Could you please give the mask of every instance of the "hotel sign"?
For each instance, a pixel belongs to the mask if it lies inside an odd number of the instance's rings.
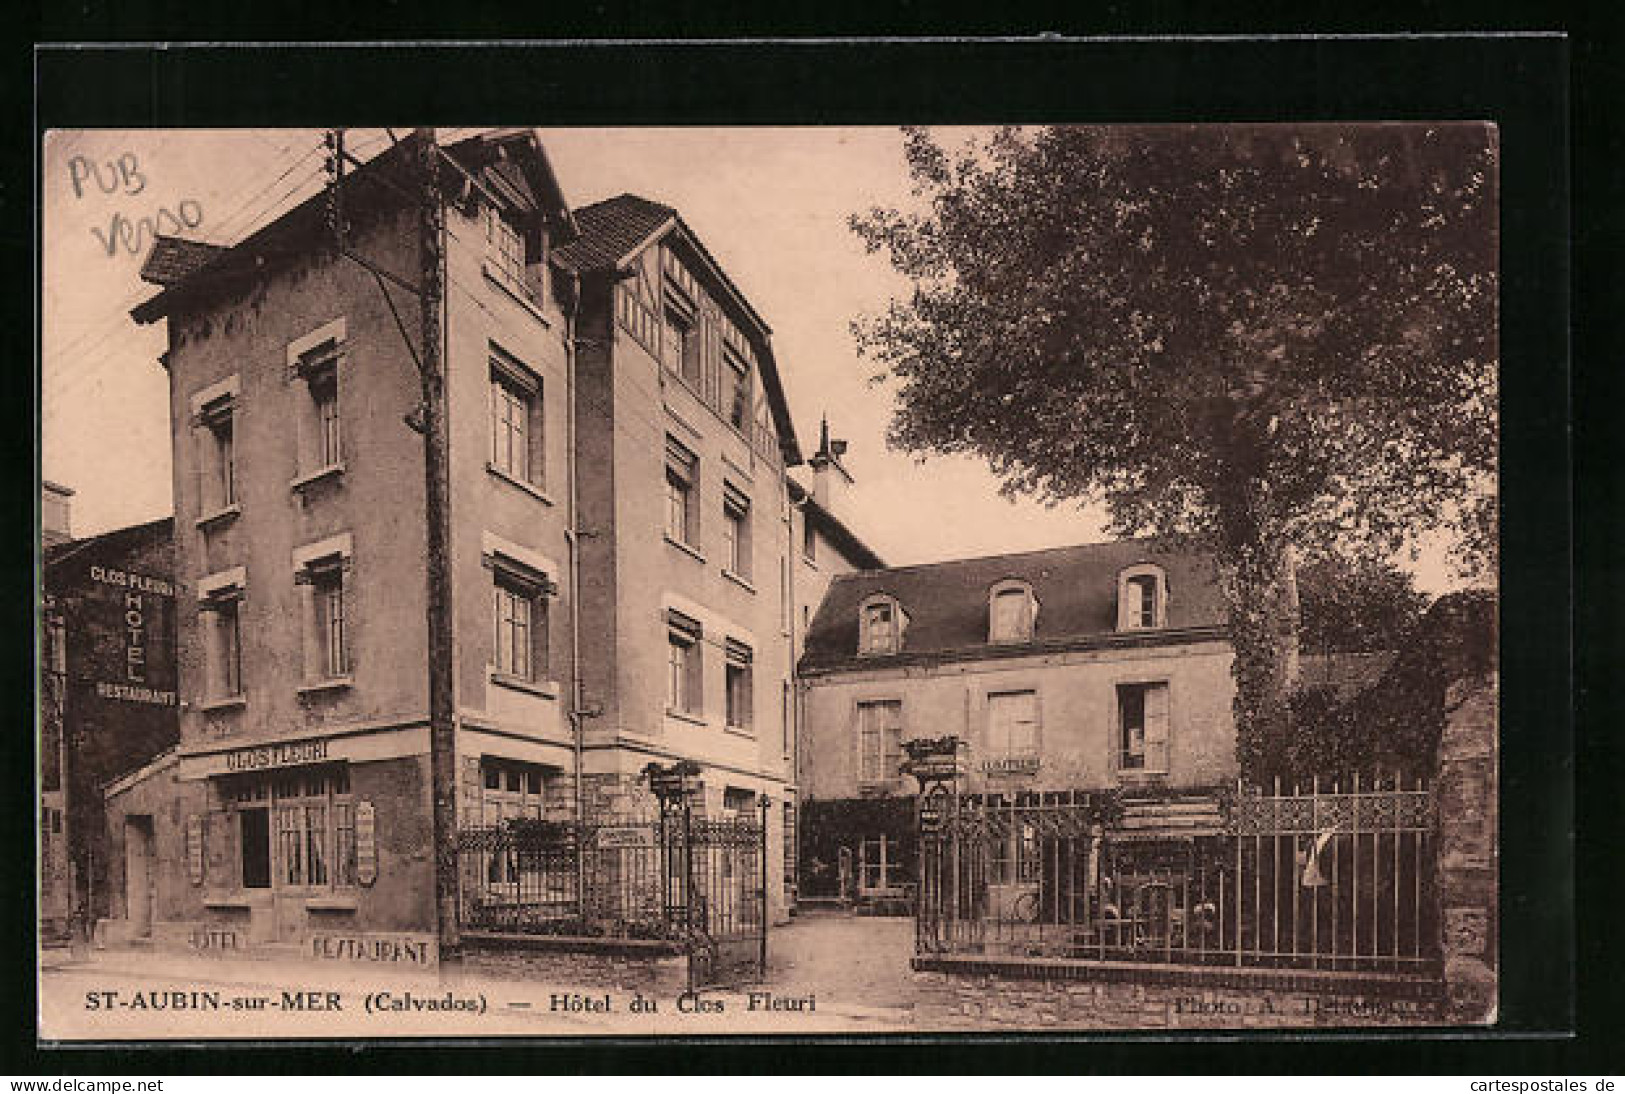
[[[187,820],[186,835],[186,848],[189,879],[193,885],[201,885],[204,879],[204,818],[198,814],[190,814]]]
[[[355,810],[356,870],[357,880],[361,885],[370,886],[375,883],[378,873],[378,862],[376,838],[376,816],[373,804],[367,800],[357,803]]]
[[[654,833],[650,825],[631,825],[598,828],[595,833],[595,843],[601,849],[650,848],[655,845]]]
[[[177,705],[173,641],[174,587],[168,580],[102,565],[89,565],[84,573],[88,580],[82,597],[86,614],[76,621],[85,640],[75,644],[82,661],[81,678],[90,682],[98,699],[173,708]]]
[[[1037,774],[1040,768],[1040,759],[1036,756],[1003,756],[984,760],[981,765],[983,772],[990,776],[1028,776]]]
[[[316,763],[328,760],[328,740],[315,740],[281,744],[273,744],[237,749],[227,753],[225,758],[227,772],[251,771]]]

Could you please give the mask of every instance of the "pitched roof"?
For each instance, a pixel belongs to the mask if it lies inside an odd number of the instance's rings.
[[[702,276],[721,290],[718,299],[737,318],[745,319],[746,333],[758,346],[760,371],[786,463],[800,464],[801,455],[770,339],[771,329],[674,208],[628,192],[575,210],[572,216],[580,234],[576,240],[553,251],[553,259],[576,272],[613,271],[657,240],[674,232],[697,255]]]
[[[47,570],[52,570],[69,559],[85,555],[96,557],[108,554],[114,555],[151,545],[172,546],[174,531],[173,517],[163,517],[145,523],[113,529],[96,535],[68,540],[45,546],[42,551],[42,563]]]
[[[326,192],[320,188],[298,204],[227,248],[193,241],[172,240],[183,247],[157,243],[142,270],[145,278],[148,267],[165,278],[146,277],[162,290],[134,307],[130,314],[139,323],[148,324],[166,316],[177,301],[208,286],[262,276],[268,263],[295,260],[308,256],[311,241],[326,232]],[[569,210],[547,157],[533,131],[509,130],[477,135],[441,148],[460,170],[473,174],[491,164],[509,180],[509,190],[516,179],[531,198],[554,203],[567,230],[572,224]],[[346,175],[345,196],[353,208],[365,203],[399,202],[404,194],[399,179],[391,181],[391,174],[409,177],[406,161],[416,146],[410,139],[393,145]],[[450,184],[456,171],[441,171],[443,183]]]
[[[859,569],[879,569],[885,566],[884,560],[842,521],[817,501],[807,489],[793,479],[786,479],[792,503],[804,506],[805,518],[818,530],[824,533],[837,548]]]
[[[802,669],[814,671],[972,655],[1003,656],[1117,636],[1117,574],[1125,567],[1146,561],[1163,567],[1169,592],[1165,630],[1133,633],[1136,642],[1165,633],[1224,627],[1227,617],[1211,558],[1204,554],[1166,549],[1149,540],[1127,540],[853,573],[834,577],[806,636]],[[1028,581],[1039,604],[1033,644],[988,644],[988,595],[994,583],[1012,578]],[[899,655],[858,657],[858,607],[868,596],[882,592],[895,597],[909,617]]]
[[[164,287],[178,283],[204,267],[227,249],[218,245],[166,235],[156,235],[153,246],[139,272],[140,279]]]
[[[575,210],[573,215],[581,235],[576,241],[556,249],[553,255],[558,261],[579,271],[610,269],[635,252],[658,230],[675,219],[677,215],[673,208],[632,194],[623,194]]]

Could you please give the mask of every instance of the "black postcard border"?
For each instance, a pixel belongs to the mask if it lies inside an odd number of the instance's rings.
[[[39,135],[49,127],[446,124],[635,125],[974,123],[978,122],[1487,119],[1501,127],[1503,348],[1502,1019],[1493,1031],[1390,1031],[1345,1035],[1309,1032],[1240,1037],[1211,1035],[846,1037],[429,1045],[415,1043],[43,1049],[33,1047],[32,909],[26,900],[8,903],[18,1055],[38,1071],[329,1072],[354,1066],[412,1072],[847,1070],[882,1072],[1141,1069],[1164,1070],[1563,1070],[1562,1061],[1602,1045],[1566,1036],[1576,1026],[1576,886],[1611,877],[1610,862],[1583,843],[1584,869],[1576,870],[1573,771],[1619,771],[1618,753],[1576,753],[1573,736],[1571,390],[1600,395],[1611,380],[1570,372],[1569,131],[1571,38],[1541,35],[1141,40],[870,41],[323,47],[41,47],[33,53],[35,122],[30,146],[10,164],[5,192],[14,199],[35,189]],[[5,739],[17,804],[2,818],[12,848],[32,846],[32,741],[20,731]],[[17,727],[32,725],[32,621],[27,597],[18,596],[7,674]],[[38,373],[7,369],[16,467],[24,466],[28,437],[37,469]],[[22,482],[12,496],[14,528],[33,514],[38,483]],[[32,892],[32,861],[20,854],[6,860],[13,893]],[[37,360],[22,316],[9,327],[14,361]],[[1607,973],[1608,960],[1588,932],[1583,972]],[[1608,494],[1607,465],[1580,486]],[[1584,652],[1587,664],[1608,653],[1607,637]],[[1608,220],[1586,222],[1607,239]],[[1587,600],[1583,619],[1609,599]]]

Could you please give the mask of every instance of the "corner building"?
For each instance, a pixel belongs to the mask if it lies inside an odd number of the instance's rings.
[[[794,800],[788,464],[800,461],[766,327],[672,209],[627,196],[572,213],[534,134],[513,130],[449,145],[440,168],[445,286],[442,315],[448,428],[459,826],[489,826],[517,816],[561,820],[652,809],[637,776],[648,762],[697,761],[704,810],[744,810]],[[409,142],[355,171],[344,184],[348,257],[336,254],[321,194],[230,248],[160,238],[142,273],[161,290],[133,312],[140,322],[168,321],[182,724],[175,760],[115,789],[129,801],[160,801],[176,821],[157,853],[185,878],[156,909],[154,932],[240,945],[328,937],[426,936],[434,930],[426,627],[425,501],[417,367],[419,234]],[[770,811],[770,909],[784,915],[783,811]]]

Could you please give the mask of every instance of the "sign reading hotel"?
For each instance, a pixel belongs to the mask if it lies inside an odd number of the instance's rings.
[[[87,571],[94,605],[95,651],[89,674],[97,698],[173,708],[177,704],[172,639],[174,588],[170,581],[135,572],[94,564]]]

